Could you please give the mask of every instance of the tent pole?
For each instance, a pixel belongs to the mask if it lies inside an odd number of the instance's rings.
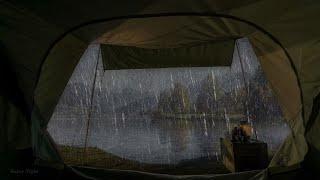
[[[246,89],[245,102],[246,111],[247,119],[252,126],[252,123],[250,119],[249,118],[249,113],[248,115],[249,109],[249,105],[248,101],[249,97],[249,86],[248,86],[246,78],[244,72],[244,68],[242,59],[239,48],[238,40],[236,40],[236,44],[235,44],[239,58],[241,70],[244,83],[245,89]]]
[[[90,102],[89,112],[88,113],[86,127],[85,144],[84,153],[86,161],[87,160],[88,150],[88,138],[90,123],[93,107],[93,100],[95,92],[96,81],[98,68],[100,56],[100,52],[101,50],[99,46],[99,49],[96,63],[93,82],[91,93]]]

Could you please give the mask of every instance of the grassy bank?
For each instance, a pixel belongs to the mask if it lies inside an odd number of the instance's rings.
[[[126,159],[120,157],[104,151],[98,148],[94,147],[89,147],[85,153],[84,148],[75,147],[67,146],[59,146],[59,149],[64,160],[66,164],[80,166],[86,166],[102,168],[111,169],[133,170],[142,171],[155,173],[170,174],[217,174],[228,173],[228,171],[221,162],[214,160],[210,160],[203,158],[190,160],[186,160],[175,165],[169,164],[148,164]]]

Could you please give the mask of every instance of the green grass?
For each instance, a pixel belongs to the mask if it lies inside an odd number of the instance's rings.
[[[78,166],[87,166],[101,168],[111,169],[132,170],[149,172],[153,173],[172,174],[180,175],[185,174],[220,174],[229,173],[229,172],[220,161],[204,159],[203,158],[191,160],[186,160],[182,162],[175,165],[169,164],[148,164],[122,158],[107,152],[95,147],[89,147],[85,153],[84,148],[75,147],[67,146],[59,146],[60,152],[66,164]]]

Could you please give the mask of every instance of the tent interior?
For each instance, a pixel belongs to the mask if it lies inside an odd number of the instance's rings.
[[[319,26],[316,22],[319,16],[320,2],[313,0],[302,1],[248,0],[238,2],[230,1],[143,1],[136,3],[125,1],[113,2],[94,0],[89,3],[74,1],[11,1],[0,1],[0,71],[3,87],[0,92],[1,142],[1,176],[13,177],[98,179],[291,179],[312,178],[317,175],[320,162],[320,144],[318,139],[320,122],[320,62],[319,58],[320,38]],[[223,166],[219,138],[232,134],[233,119],[244,119],[253,127],[251,136],[268,144],[268,166],[262,169],[232,173]]]

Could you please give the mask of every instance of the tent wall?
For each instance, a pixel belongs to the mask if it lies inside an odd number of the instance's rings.
[[[31,147],[30,135],[31,135],[28,127],[31,123],[26,118],[31,116],[28,112],[28,107],[26,103],[22,92],[17,83],[17,78],[14,71],[10,68],[12,65],[5,53],[4,47],[0,45],[0,80],[3,85],[0,89],[0,138],[0,151],[1,153],[8,149],[21,149]]]
[[[298,8],[283,15],[278,21],[266,26],[267,30],[279,38],[279,39],[288,50],[293,60],[301,86],[303,98],[303,104],[299,106],[297,98],[299,95],[293,86],[287,86],[280,91],[284,94],[278,96],[285,98],[282,102],[287,103],[283,107],[284,111],[292,111],[286,114],[291,114],[288,119],[293,128],[295,142],[292,141],[284,144],[284,150],[286,145],[288,149],[284,151],[296,154],[289,156],[288,162],[290,161],[290,157],[298,162],[303,160],[304,155],[307,151],[307,146],[304,139],[304,134],[309,134],[313,131],[305,132],[304,128],[308,123],[309,118],[313,103],[313,100],[319,91],[319,79],[320,81],[319,71],[315,70],[320,67],[318,54],[316,52],[319,47],[319,40],[320,34],[318,29],[314,23],[319,15],[319,2],[315,4],[305,5],[304,8]],[[307,136],[308,143],[313,144],[317,144],[317,140],[315,138],[311,139],[309,138],[318,136],[313,132],[312,136]],[[289,75],[280,83],[283,85],[288,83]],[[277,77],[269,78],[270,82],[273,79],[279,79],[281,82],[281,77],[280,73]],[[299,115],[296,113],[302,112],[302,105],[304,105],[304,114]],[[273,64],[269,69],[274,68]],[[293,149],[299,150],[296,153]],[[264,57],[260,57],[263,62]],[[314,124],[314,128],[316,128],[317,124]],[[266,73],[267,76],[272,73]],[[280,84],[274,87],[280,87]],[[273,62],[269,58],[269,62]],[[290,93],[294,93],[295,90],[295,94],[287,94]]]
[[[271,166],[293,165],[303,160],[304,156],[307,151],[307,146],[304,137],[304,128],[303,124],[301,106],[300,91],[296,77],[291,67],[288,59],[281,48],[274,47],[274,42],[270,42],[270,40],[265,38],[263,34],[258,34],[250,37],[251,42],[261,63],[261,65],[272,88],[279,101],[281,107],[284,115],[288,123],[292,130],[292,134],[288,138],[279,151],[275,156],[271,162]]]
[[[50,117],[53,112],[55,106],[58,102],[60,96],[72,73],[74,68],[79,60],[81,56],[87,47],[87,44],[81,41],[73,36],[66,36],[60,43],[51,50],[42,69],[41,77],[39,80],[35,95],[35,98],[33,116],[32,132],[34,133],[33,140],[33,146],[37,154],[41,159],[48,160],[52,162],[61,161],[59,154],[55,150],[54,144],[47,132],[46,129]]]
[[[4,47],[0,43],[0,81],[2,84],[0,88],[0,163],[0,178],[4,174],[8,173],[8,169],[18,166],[22,164],[27,164],[29,159],[32,159],[32,157],[28,157],[24,162],[19,162],[17,156],[20,156],[19,152],[24,151],[21,149],[31,149],[31,136],[30,127],[31,121],[27,118],[31,115],[28,113],[29,109],[26,103],[22,92],[19,88],[17,82],[17,78],[14,71],[12,71],[12,65],[9,59],[6,55]]]

